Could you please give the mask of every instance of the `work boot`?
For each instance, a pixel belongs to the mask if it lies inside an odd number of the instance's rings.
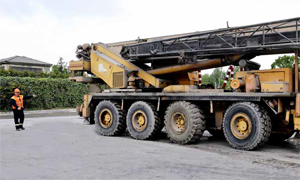
[[[19,128],[22,130],[25,130],[25,128],[23,127]]]

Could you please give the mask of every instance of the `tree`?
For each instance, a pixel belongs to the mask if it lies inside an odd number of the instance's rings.
[[[209,74],[205,74],[203,75],[202,75],[201,79],[202,77],[202,84],[213,84],[211,76]]]
[[[271,68],[273,69],[278,68],[292,68],[294,63],[295,57],[294,55],[290,56],[286,55],[279,57],[271,64]],[[300,59],[298,59],[298,65],[300,68],[299,63],[300,65]]]
[[[213,84],[215,88],[221,88],[219,87],[223,84],[221,84],[223,81],[225,77],[225,72],[221,70],[223,69],[221,68],[215,68],[211,75],[212,84]]]
[[[70,74],[70,71],[68,69],[67,63],[64,61],[62,57],[60,57],[57,63],[57,64],[52,66],[52,72],[56,74]]]
[[[215,68],[212,74],[206,74],[202,75],[202,84],[211,84],[217,89],[222,87],[226,74],[227,70],[226,72],[221,69],[223,68]],[[226,86],[225,89],[231,89],[230,86],[231,80],[230,75]],[[238,66],[234,68],[234,73],[235,73],[240,70],[240,66],[239,68]]]

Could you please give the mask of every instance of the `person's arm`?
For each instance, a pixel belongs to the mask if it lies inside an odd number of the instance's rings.
[[[31,97],[36,98],[36,95],[34,94],[29,96],[24,96],[23,98],[24,100],[29,99],[33,98]]]
[[[30,99],[34,96],[32,95],[28,95],[30,96],[24,96],[23,98],[24,100],[29,99]]]
[[[18,107],[15,100],[13,99],[12,98],[10,102],[11,104],[12,105],[16,108],[18,109]]]

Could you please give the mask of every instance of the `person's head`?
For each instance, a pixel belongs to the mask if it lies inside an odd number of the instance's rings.
[[[19,88],[15,88],[14,90],[14,94],[15,96],[19,96],[20,94],[20,89]]]

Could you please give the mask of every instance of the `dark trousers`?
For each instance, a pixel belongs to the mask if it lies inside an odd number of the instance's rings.
[[[17,109],[13,109],[14,118],[16,129],[23,128],[24,118],[24,114],[23,109],[19,110]]]

